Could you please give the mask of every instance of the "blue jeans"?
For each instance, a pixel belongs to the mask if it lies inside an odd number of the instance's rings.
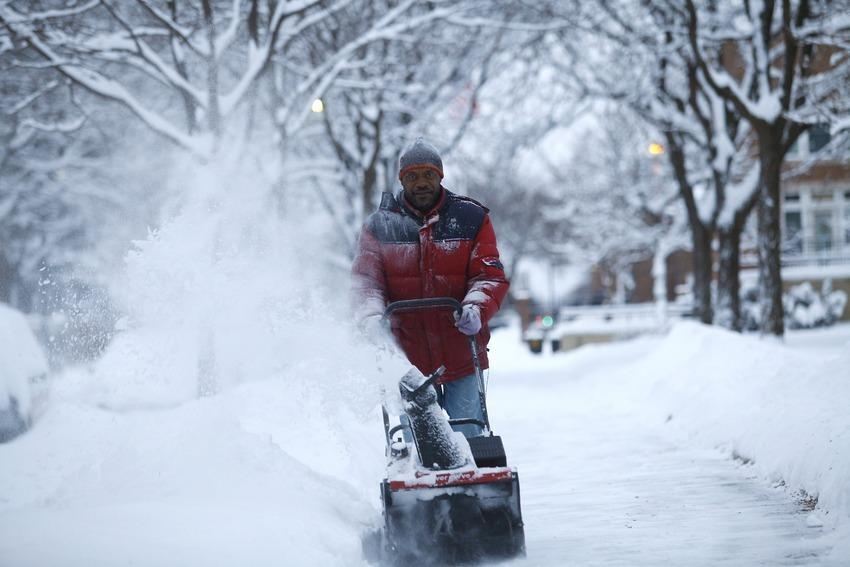
[[[450,419],[472,418],[484,422],[484,418],[479,395],[477,376],[472,374],[442,385],[438,387],[438,398],[442,407],[448,414]],[[480,436],[483,432],[483,428],[477,424],[452,425],[453,430],[461,433],[466,437]],[[403,431],[403,435],[406,442],[412,441],[409,431],[410,424],[407,415],[400,415],[400,422],[407,427]]]
[[[476,375],[472,374],[447,383],[443,385],[442,405],[451,419],[472,418],[483,422],[484,418],[479,394],[478,381]],[[483,431],[481,426],[474,424],[452,426],[454,430],[462,433],[467,437],[480,436]]]

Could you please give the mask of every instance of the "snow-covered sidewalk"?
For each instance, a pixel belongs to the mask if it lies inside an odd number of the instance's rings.
[[[848,565],[850,556],[844,542],[848,533],[846,473],[850,464],[848,418],[839,405],[850,390],[847,360],[850,326],[806,333],[790,333],[787,346],[686,323],[664,338],[643,338],[621,344],[588,346],[573,353],[533,356],[508,333],[497,335],[493,347],[490,405],[495,427],[503,434],[509,454],[520,469],[530,564],[537,565]],[[821,504],[812,512],[812,494],[821,496]]]
[[[847,411],[850,327],[795,334],[784,345],[685,323],[665,337],[649,337],[616,344],[587,346],[574,352],[540,356],[530,354],[511,329],[497,332],[491,344],[490,412],[494,427],[504,438],[510,461],[519,468],[529,557],[522,565],[848,565],[850,433]],[[230,387],[214,397],[146,408],[99,407],[79,395],[98,385],[102,375],[67,377],[34,430],[0,449],[0,565],[294,565],[361,566],[359,534],[380,518],[378,491],[383,462],[380,416],[362,391],[369,358],[327,358],[325,350],[303,356],[281,375]],[[820,498],[813,512],[798,491]]]

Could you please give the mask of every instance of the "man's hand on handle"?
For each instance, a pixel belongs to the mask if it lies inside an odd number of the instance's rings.
[[[459,331],[466,335],[475,335],[481,330],[481,318],[479,309],[477,305],[469,304],[464,304],[460,316],[455,313],[455,324]]]

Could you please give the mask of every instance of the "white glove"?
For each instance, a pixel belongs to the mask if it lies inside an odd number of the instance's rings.
[[[482,327],[480,313],[478,306],[473,304],[464,304],[462,310],[460,317],[455,313],[456,326],[460,332],[466,335],[476,335]]]

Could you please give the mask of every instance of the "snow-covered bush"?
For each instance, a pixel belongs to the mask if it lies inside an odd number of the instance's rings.
[[[48,367],[46,359],[24,315],[16,310],[0,302],[0,442],[5,442],[17,436],[27,429],[32,419],[33,389],[35,383],[42,381],[47,373]]]
[[[832,325],[840,319],[847,303],[847,294],[840,290],[832,291],[831,280],[826,279],[820,292],[816,291],[810,282],[804,282],[789,289],[783,296],[783,303],[786,327],[790,329],[801,329],[821,327]],[[760,326],[761,316],[758,288],[752,287],[744,290],[741,297],[741,310],[744,330],[758,330]]]
[[[783,302],[787,327],[793,329],[810,328],[830,325],[837,321],[843,313],[847,300],[847,294],[840,290],[832,292],[830,280],[825,280],[821,293],[816,292],[811,283],[805,282],[791,288],[783,297]]]

